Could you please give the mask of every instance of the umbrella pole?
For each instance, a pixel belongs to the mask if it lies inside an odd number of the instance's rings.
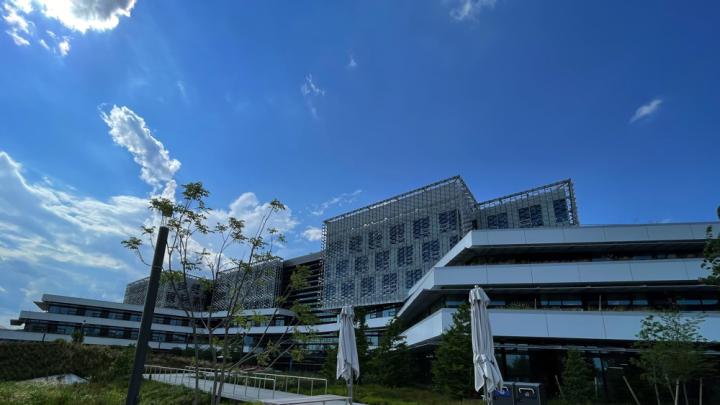
[[[352,374],[351,372],[351,377],[348,384],[349,394],[350,402],[352,405],[353,401],[353,381]]]

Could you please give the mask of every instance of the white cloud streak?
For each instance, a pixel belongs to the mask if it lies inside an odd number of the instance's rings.
[[[310,226],[309,226],[302,232],[302,236],[309,241],[313,242],[322,240],[322,229],[316,227]]]
[[[169,153],[161,142],[156,139],[146,124],[143,118],[125,106],[113,106],[109,113],[101,112],[101,116],[110,129],[110,134],[114,142],[128,150],[133,155],[134,161],[141,166],[141,179],[153,187],[154,192],[159,191],[161,187],[175,187],[173,179],[175,174],[180,168],[181,164],[178,160],[170,158]]]
[[[474,20],[480,13],[483,9],[490,9],[494,7],[496,3],[496,0],[461,0],[453,2],[456,4],[450,9],[450,16],[454,19],[459,21],[470,20]]]
[[[352,70],[358,67],[358,64],[355,58],[354,59],[354,55],[350,54],[349,59],[347,66],[348,69]]]
[[[357,196],[363,191],[359,189],[349,193],[344,193],[334,197],[320,204],[311,210],[311,214],[316,216],[320,216],[324,214],[326,210],[336,205],[338,206],[342,206],[345,204],[351,203],[355,201]]]
[[[639,107],[631,118],[629,122],[632,123],[637,122],[635,121],[646,119],[655,114],[659,109],[664,100],[656,98],[646,104]]]
[[[325,90],[319,87],[313,80],[312,74],[308,74],[300,88],[300,90],[312,115],[315,119],[319,119],[317,108],[315,103],[316,99],[325,95]]]

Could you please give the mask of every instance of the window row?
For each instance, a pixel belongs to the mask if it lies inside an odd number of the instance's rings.
[[[366,242],[368,250],[383,249],[384,234],[383,230],[370,231],[366,234],[354,235],[348,238],[348,251],[351,253],[359,253],[363,252]],[[457,210],[450,210],[438,214],[438,229],[440,233],[460,232],[459,217]],[[412,221],[412,239],[422,239],[431,237],[431,224],[429,215]],[[391,245],[403,244],[408,240],[406,233],[406,223],[389,226],[388,233],[389,241]],[[328,254],[333,255],[341,255],[343,251],[344,242],[336,240],[328,243],[327,250]]]
[[[539,204],[536,204],[518,209],[518,226],[522,228],[535,227],[540,227],[545,225],[542,213],[542,206]],[[569,222],[569,212],[567,199],[562,198],[553,200],[553,211],[555,223],[561,224]],[[507,211],[486,216],[488,229],[506,229],[510,228],[510,224]]]
[[[366,273],[371,269],[370,260],[370,256],[364,255],[355,257],[351,259],[342,259],[337,261],[333,264],[329,264],[326,269],[326,277],[330,278],[334,277],[341,278],[346,278],[352,268],[353,274],[359,274]],[[421,262],[427,264],[433,264],[441,258],[440,244],[438,240],[430,240],[432,241],[423,242],[421,248]],[[412,266],[416,263],[415,254],[415,246],[410,245],[397,248],[395,258],[397,267],[405,267]],[[386,272],[390,270],[391,258],[391,253],[388,249],[374,253],[374,266],[373,268],[375,272]]]

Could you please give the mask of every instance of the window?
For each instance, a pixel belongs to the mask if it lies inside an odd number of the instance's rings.
[[[539,227],[544,225],[542,216],[542,212],[541,205],[537,204],[529,207],[530,209],[530,215],[531,219],[532,227]]]
[[[361,280],[361,297],[366,298],[371,297],[374,293],[374,278],[372,277],[366,277]]]
[[[397,290],[397,274],[384,274],[382,280],[382,294],[394,294]]]
[[[499,213],[492,215],[487,215],[488,229],[508,229],[508,217],[507,213]]]
[[[354,282],[352,281],[347,281],[342,283],[341,288],[341,293],[342,297],[346,297],[353,298],[354,296]]]
[[[109,312],[108,315],[108,319],[124,320],[124,313],[120,312]]]
[[[400,267],[414,264],[413,263],[413,247],[411,244],[410,246],[400,247],[397,252],[397,265]]]
[[[59,334],[68,335],[72,335],[75,329],[75,327],[70,325],[57,325],[55,333]]]
[[[439,243],[436,239],[432,241],[424,242],[422,246],[422,258],[424,263],[431,262],[436,262],[439,258]]]
[[[430,224],[429,217],[424,217],[413,222],[413,236],[415,239],[419,239],[430,236]]]
[[[382,231],[371,231],[368,235],[368,249],[377,249],[382,248],[383,236]]]
[[[354,269],[355,273],[364,273],[368,271],[368,257],[366,256],[360,256],[355,258],[355,265]]]
[[[347,276],[349,265],[349,260],[345,259],[341,260],[339,260],[336,266],[336,276],[339,278]]]
[[[457,230],[457,210],[452,210],[444,212],[439,214],[438,219],[440,232],[448,232]]]
[[[455,235],[451,235],[449,238],[449,243],[451,249],[453,247],[459,242],[460,238],[457,234]]]
[[[357,236],[352,236],[349,241],[349,251],[352,253],[358,253],[362,252],[362,248],[363,240],[362,235],[355,235]]]
[[[412,288],[413,285],[419,281],[422,275],[422,273],[421,269],[413,269],[415,270],[406,271],[405,274],[405,288],[408,289]]]
[[[139,314],[131,314],[129,318],[130,321],[134,321],[137,322],[141,321],[141,315]]]
[[[399,244],[405,242],[405,224],[398,224],[390,227],[390,244]]]
[[[85,316],[89,317],[100,318],[102,314],[102,312],[101,310],[93,309],[87,309],[85,313]]]
[[[382,251],[375,254],[375,272],[381,272],[389,270],[390,251]]]
[[[343,241],[333,241],[328,244],[328,246],[327,250],[329,254],[338,255],[342,254],[343,252]]]
[[[168,303],[175,303],[176,295],[174,291],[167,291],[165,297],[165,302]]]
[[[543,226],[542,210],[540,205],[536,204],[529,207],[519,209],[518,212],[520,223],[520,227],[536,227]]]
[[[334,298],[336,295],[336,286],[334,285],[327,285],[325,288],[325,296],[328,298]]]
[[[111,338],[116,338],[120,339],[124,338],[125,334],[124,330],[120,329],[111,328],[107,330],[107,336]]]
[[[553,201],[553,207],[555,219],[556,223],[563,223],[569,221],[567,203],[565,199],[557,199]]]

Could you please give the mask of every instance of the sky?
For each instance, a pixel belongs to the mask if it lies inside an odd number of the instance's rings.
[[[48,293],[121,301],[126,283],[147,275],[147,269],[119,244],[150,219],[146,201],[152,196],[174,196],[182,184],[201,180],[210,191],[209,204],[219,212],[254,223],[275,197],[289,207],[272,222],[288,237],[277,253],[286,258],[320,250],[322,219],[458,174],[481,201],[567,178],[574,180],[581,224],[713,221],[719,200],[717,166],[720,145],[720,3],[711,1],[440,0],[338,1],[0,0],[0,326]]]

